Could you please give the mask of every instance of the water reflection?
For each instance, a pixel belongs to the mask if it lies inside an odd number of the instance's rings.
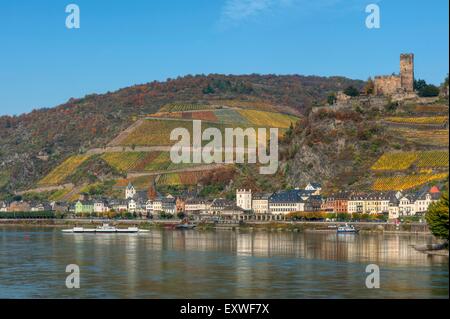
[[[146,234],[62,234],[58,229],[0,227],[0,297],[113,298],[350,298],[413,298],[448,297],[448,257],[429,257],[412,249],[411,245],[432,242],[431,236],[380,234],[339,235],[332,233],[240,232],[225,231],[211,232],[189,231],[152,231]],[[379,264],[382,274],[382,289],[374,291],[365,288],[365,266],[372,263]],[[81,289],[74,291],[65,288],[65,267],[69,264],[79,264],[81,271]]]

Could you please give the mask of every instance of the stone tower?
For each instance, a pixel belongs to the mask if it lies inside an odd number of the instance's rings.
[[[237,206],[245,210],[251,210],[252,208],[252,192],[250,188],[250,190],[242,189],[237,189],[236,192],[236,206]]]
[[[414,92],[414,54],[401,54],[400,59],[400,78],[401,88],[406,92],[410,93]]]

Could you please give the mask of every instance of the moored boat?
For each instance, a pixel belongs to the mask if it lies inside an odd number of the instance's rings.
[[[139,229],[138,227],[118,228],[114,226],[110,226],[109,224],[104,224],[101,226],[96,227],[98,228],[93,228],[73,227],[72,229],[68,229],[62,230],[62,232],[67,233],[100,233],[98,234],[107,233],[137,233],[148,232],[148,230]]]
[[[337,233],[353,233],[355,234],[359,232],[359,230],[357,229],[352,225],[345,224],[345,226],[339,226],[337,229]]]

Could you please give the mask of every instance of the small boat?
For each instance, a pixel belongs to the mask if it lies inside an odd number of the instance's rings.
[[[183,223],[184,224],[179,224],[175,226],[175,229],[186,230],[194,229],[196,226],[195,224]]]
[[[135,233],[148,232],[148,230],[143,230],[136,227],[130,227],[122,229],[111,226],[108,224],[104,224],[101,226],[96,227],[98,228],[91,228],[75,227],[71,229],[62,230],[62,232],[67,233],[100,233],[98,234],[105,233]]]
[[[345,226],[339,226],[337,229],[337,233],[353,233],[355,234],[359,232],[359,230],[357,229],[352,225],[345,224]]]

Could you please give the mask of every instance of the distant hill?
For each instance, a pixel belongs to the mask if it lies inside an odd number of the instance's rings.
[[[86,162],[82,160],[84,155],[74,158],[70,156],[85,153],[88,149],[105,147],[140,117],[157,112],[162,107],[167,106],[162,111],[176,112],[176,105],[209,105],[226,104],[232,107],[250,108],[299,116],[306,113],[311,106],[324,103],[328,94],[351,85],[360,89],[365,82],[336,77],[256,75],[229,76],[223,75],[200,76],[188,76],[162,82],[156,82],[124,88],[115,92],[100,95],[92,94],[80,99],[71,99],[65,104],[52,108],[36,110],[30,113],[12,117],[7,115],[0,118],[0,193],[5,194],[38,186],[45,177],[48,181],[61,175],[53,172],[57,168],[63,176],[67,165],[76,170],[73,182],[94,182],[102,179],[106,176],[115,177],[121,176],[122,172],[114,167],[104,165],[105,159],[97,156]]]

